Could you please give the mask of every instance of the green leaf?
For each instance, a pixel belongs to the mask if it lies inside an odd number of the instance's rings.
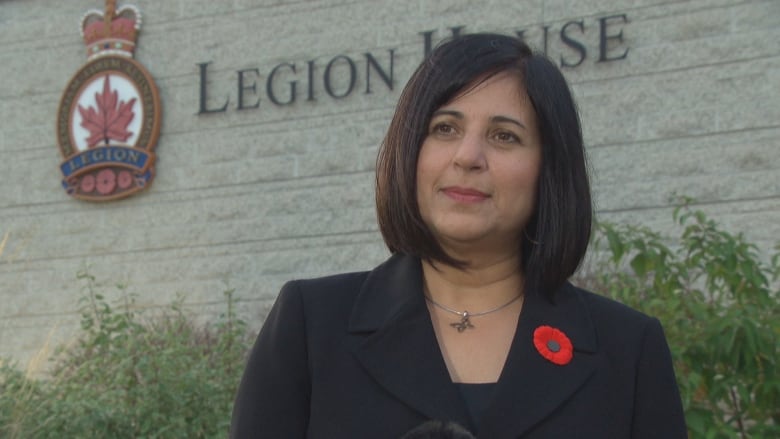
[[[644,253],[638,253],[631,260],[630,264],[635,273],[640,277],[644,277],[648,272],[651,265],[650,261]]]
[[[616,231],[612,227],[605,225],[604,229],[610,250],[612,254],[612,258],[614,262],[618,263],[622,259],[624,252],[624,245],[620,237]]]

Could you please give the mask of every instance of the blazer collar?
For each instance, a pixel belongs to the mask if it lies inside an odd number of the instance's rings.
[[[355,356],[365,369],[382,387],[409,406],[431,419],[448,419],[468,426],[470,422],[469,415],[456,386],[452,383],[440,350],[425,302],[422,287],[422,270],[420,260],[413,256],[395,255],[370,273],[357,296],[350,319],[348,340],[351,344]]]
[[[350,332],[367,332],[376,331],[398,316],[401,311],[420,311],[417,305],[424,304],[424,298],[422,290],[422,267],[419,259],[411,256],[395,254],[368,274],[355,301],[351,315],[349,325]]]
[[[466,408],[455,385],[450,380],[426,306],[422,289],[422,272],[420,260],[413,256],[394,255],[368,275],[355,301],[349,324],[349,341],[356,357],[371,376],[390,393],[430,418],[451,420],[466,425],[470,423]],[[515,336],[500,378],[494,401],[481,423],[480,437],[519,436],[544,419],[581,387],[596,370],[597,337],[586,304],[579,290],[566,283],[557,293],[554,304],[535,291],[527,292]],[[570,363],[560,366],[543,358],[533,345],[533,332],[542,324],[558,328],[570,338],[574,347],[574,355]]]

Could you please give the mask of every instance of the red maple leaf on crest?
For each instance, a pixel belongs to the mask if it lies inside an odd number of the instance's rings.
[[[90,135],[87,139],[88,147],[92,148],[102,141],[108,146],[110,140],[125,141],[133,134],[126,129],[134,118],[133,106],[136,100],[135,96],[127,102],[119,101],[117,90],[111,90],[110,77],[107,73],[104,81],[102,93],[95,92],[95,101],[97,105],[97,110],[91,106],[87,109],[79,105],[78,109],[82,118],[81,126],[89,131]]]

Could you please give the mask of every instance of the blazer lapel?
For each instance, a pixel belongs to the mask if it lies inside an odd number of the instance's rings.
[[[349,342],[356,358],[376,382],[401,401],[431,419],[453,420],[467,426],[469,420],[466,408],[456,387],[451,381],[439,348],[422,291],[422,273],[419,259],[408,256],[395,255],[371,272],[363,286],[355,303],[349,325]]]
[[[596,369],[596,335],[585,303],[577,292],[568,284],[558,292],[555,304],[535,292],[527,293],[513,343],[500,378],[496,396],[483,421],[479,436],[492,438],[518,437],[540,422],[562,404],[586,382]],[[567,335],[574,347],[574,356],[567,365],[558,365],[546,360],[535,348],[533,342],[534,331],[543,324],[557,328]]]

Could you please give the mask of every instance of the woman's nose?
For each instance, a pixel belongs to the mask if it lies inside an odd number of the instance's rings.
[[[455,152],[453,159],[454,166],[467,170],[480,170],[486,168],[485,145],[484,139],[477,135],[467,135],[462,137]]]

